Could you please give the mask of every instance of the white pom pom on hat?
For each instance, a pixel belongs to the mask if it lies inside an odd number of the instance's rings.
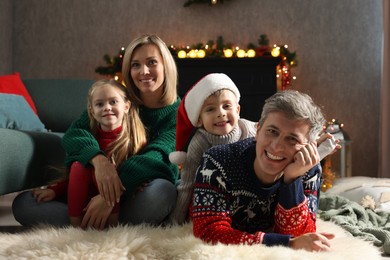
[[[227,89],[233,92],[237,98],[238,103],[240,99],[240,93],[234,82],[224,73],[211,73],[201,79],[192,87],[188,90],[179,106],[177,115],[176,132],[176,151],[171,153],[169,156],[170,162],[177,164],[181,164],[185,162],[187,146],[199,119],[200,112],[204,102],[210,95],[222,89]]]
[[[186,159],[187,153],[183,151],[174,151],[176,152],[171,152],[169,155],[169,159],[171,163],[179,165],[184,163]]]

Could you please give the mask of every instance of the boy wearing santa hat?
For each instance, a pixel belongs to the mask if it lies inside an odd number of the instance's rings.
[[[232,143],[246,138],[255,136],[256,132],[256,123],[240,118],[240,107],[239,103],[240,97],[240,92],[234,83],[226,74],[220,73],[211,73],[204,77],[193,86],[186,94],[180,104],[177,117],[176,142],[176,152],[170,153],[170,158],[171,162],[181,165],[181,178],[180,183],[177,188],[178,194],[176,206],[170,217],[170,221],[175,224],[182,224],[187,220],[189,207],[191,201],[195,179],[196,171],[203,154],[210,148],[217,145]]]

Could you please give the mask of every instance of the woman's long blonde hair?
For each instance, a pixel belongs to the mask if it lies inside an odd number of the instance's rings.
[[[120,93],[124,101],[130,103],[130,107],[128,113],[123,117],[122,130],[115,141],[110,144],[108,148],[108,152],[107,156],[114,162],[118,169],[126,159],[138,153],[146,144],[146,130],[139,116],[139,112],[138,105],[130,102],[128,89],[124,85],[113,79],[104,79],[95,82],[90,88],[88,93],[87,106],[88,114],[90,121],[90,130],[95,137],[98,132],[99,123],[95,119],[92,114],[92,100],[95,90],[103,86],[110,86],[116,88]]]

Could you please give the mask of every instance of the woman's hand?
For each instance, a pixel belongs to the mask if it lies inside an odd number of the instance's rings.
[[[95,176],[98,187],[99,192],[102,196],[106,202],[108,206],[113,206],[120,201],[120,197],[122,193],[125,189],[121,182],[114,164],[109,161],[108,158],[102,155],[97,155],[91,160],[91,164],[94,166],[95,172]]]
[[[311,142],[302,146],[301,149],[295,154],[293,160],[284,170],[284,175],[283,177],[286,184],[290,183],[300,176],[302,176],[310,169],[320,162],[320,157],[317,148],[317,142]]]
[[[35,188],[37,189],[32,190],[32,194],[36,200],[37,203],[50,201],[54,199],[56,195],[54,191],[54,190],[47,188],[43,189],[39,188]]]
[[[101,230],[105,228],[108,218],[110,215],[113,208],[114,207],[108,206],[103,197],[99,194],[98,194],[90,200],[90,201],[85,209],[85,213],[82,220],[81,227],[82,228],[90,227]]]
[[[303,249],[311,252],[312,251],[316,252],[325,251],[329,251],[330,249],[330,242],[329,240],[334,238],[335,236],[334,234],[328,233],[309,233],[293,238],[290,239],[289,246],[294,249]]]

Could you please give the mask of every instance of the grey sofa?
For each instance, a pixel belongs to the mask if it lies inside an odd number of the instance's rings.
[[[63,134],[71,124],[73,120],[77,119],[86,107],[87,94],[89,87],[93,84],[94,80],[64,79],[27,79],[23,81],[36,106],[39,118],[48,131],[44,132],[15,130],[14,129],[0,128],[0,195],[6,194],[31,188],[47,184],[51,180],[57,177],[52,166],[63,166],[65,154],[61,144],[61,139]]]

